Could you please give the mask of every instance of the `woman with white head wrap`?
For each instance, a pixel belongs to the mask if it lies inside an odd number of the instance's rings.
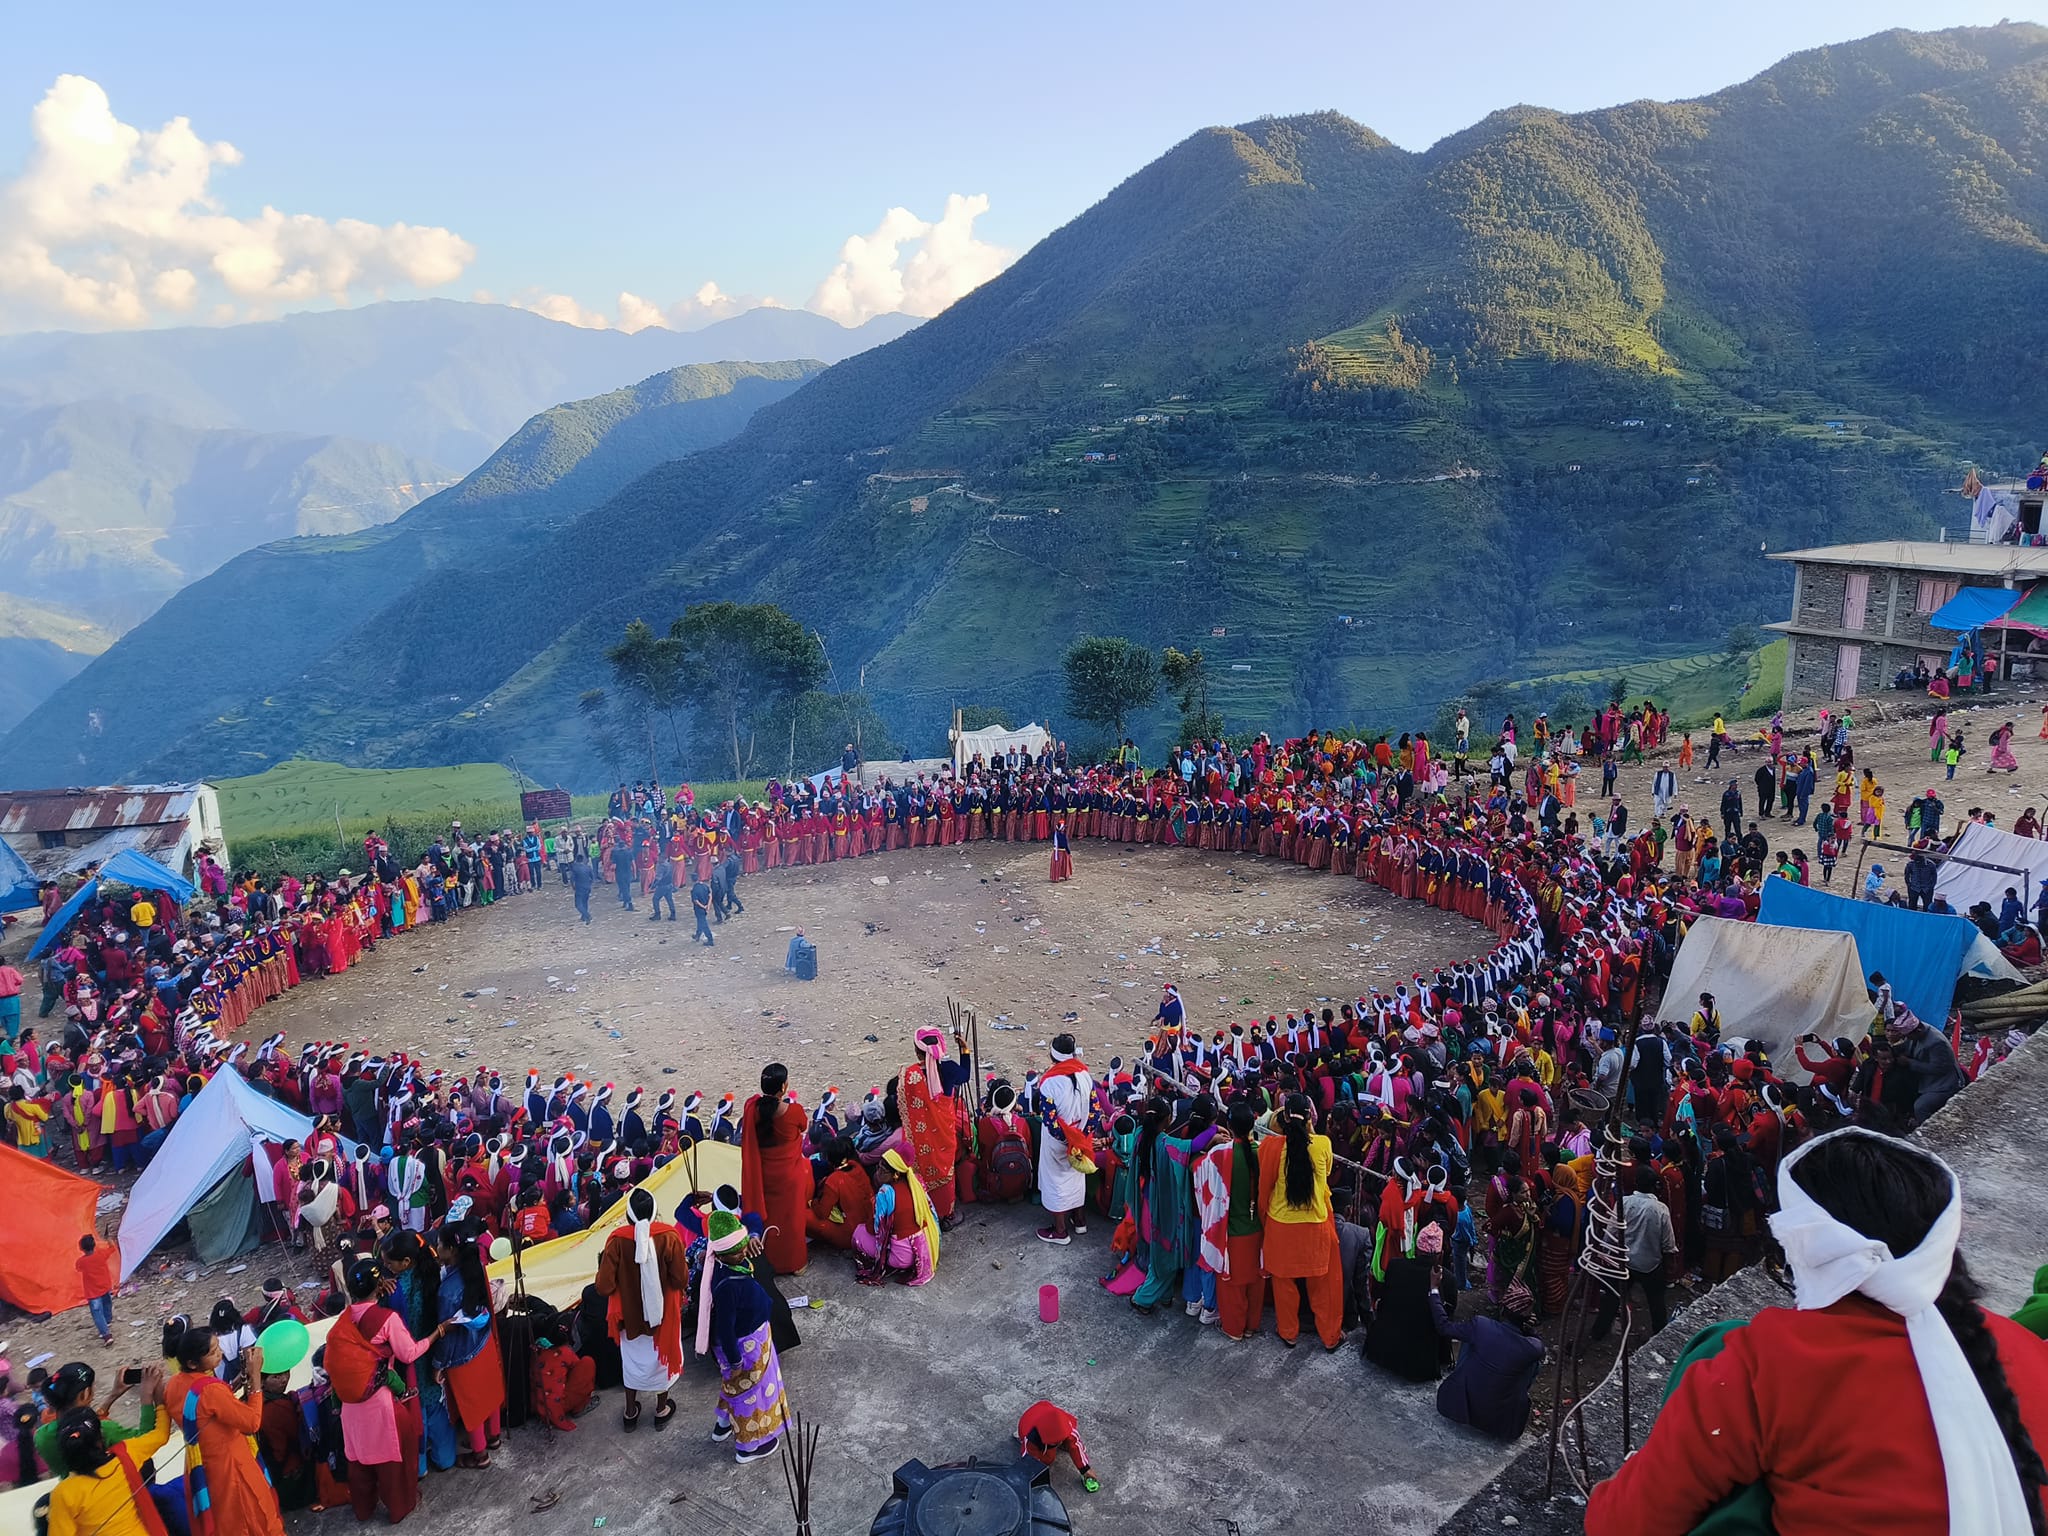
[[[1963,1216],[1959,1184],[1946,1164],[1912,1144],[1853,1126],[1819,1137],[1784,1160],[1777,1179],[1781,1209],[1770,1222],[1793,1270],[1797,1309],[1768,1308],[1724,1337],[1720,1351],[1687,1366],[1645,1446],[1592,1495],[1585,1520],[1588,1536],[1679,1536],[1731,1493],[1759,1484],[1771,1501],[1769,1519],[1780,1536],[1827,1532],[2024,1536],[2044,1530],[2042,1443],[2048,1443],[2048,1349],[2022,1328],[1977,1306],[1977,1288],[1957,1248]]]
[[[654,1426],[663,1429],[676,1410],[669,1394],[683,1370],[681,1321],[688,1280],[687,1247],[674,1225],[656,1220],[654,1197],[644,1189],[635,1189],[627,1201],[628,1223],[609,1234],[601,1253],[595,1279],[596,1290],[608,1299],[608,1330],[619,1345],[626,1400],[623,1425],[629,1431],[639,1427],[639,1392],[656,1393]]]

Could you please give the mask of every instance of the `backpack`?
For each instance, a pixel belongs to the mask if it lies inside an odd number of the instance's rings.
[[[986,1198],[1007,1202],[1020,1199],[1030,1191],[1035,1174],[1028,1143],[1013,1127],[1006,1127],[990,1147],[986,1155],[984,1183],[987,1190]]]
[[[384,1385],[385,1359],[369,1340],[383,1327],[390,1311],[381,1307],[374,1307],[363,1314],[363,1321],[370,1324],[367,1335],[360,1323],[345,1311],[331,1325],[325,1347],[324,1366],[335,1395],[344,1403],[359,1404],[367,1401]]]

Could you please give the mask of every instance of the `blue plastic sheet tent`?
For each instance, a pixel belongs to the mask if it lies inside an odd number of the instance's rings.
[[[95,898],[101,880],[110,880],[137,888],[162,892],[181,903],[189,900],[196,889],[192,884],[149,857],[131,849],[123,849],[107,860],[96,877],[82,886],[49,920],[29,954],[30,959],[37,959],[54,946],[82,908]]]
[[[0,911],[13,911],[38,905],[37,882],[24,861],[11,845],[0,841]]]
[[[1928,622],[1932,627],[1953,631],[1970,631],[2002,617],[2016,605],[2022,595],[2018,589],[1999,587],[1963,587],[1946,603],[1929,616]]]
[[[1879,971],[1892,988],[1894,997],[1936,1028],[1945,1027],[1957,977],[1965,968],[1965,958],[1979,932],[1967,919],[1850,899],[1802,886],[1792,880],[1774,877],[1764,881],[1758,922],[1764,925],[1852,933],[1866,974]]]

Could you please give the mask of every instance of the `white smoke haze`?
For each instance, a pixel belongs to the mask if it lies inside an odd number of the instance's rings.
[[[228,215],[211,189],[214,170],[239,164],[243,156],[231,143],[203,141],[185,116],[148,131],[120,121],[104,89],[83,75],[60,75],[31,113],[31,147],[22,173],[0,190],[0,320],[14,326],[57,323],[98,327],[136,326],[188,313],[207,300],[213,317],[246,318],[322,301],[345,304],[358,289],[377,296],[392,288],[431,289],[455,281],[474,258],[474,247],[446,228],[289,214],[267,206],[251,218]]]

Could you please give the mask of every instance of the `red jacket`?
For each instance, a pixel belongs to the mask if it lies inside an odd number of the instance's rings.
[[[1721,1353],[1691,1366],[1658,1417],[1650,1438],[1611,1479],[1595,1487],[1584,1520],[1587,1536],[1685,1536],[1720,1498],[1759,1479],[1768,1484],[1778,1536],[1944,1536],[1949,1529],[1945,1478],[1931,1415],[1901,1317],[1865,1298],[1854,1296],[1810,1313],[1771,1307],[1728,1335]],[[1986,1314],[2004,1368],[2037,1446],[2048,1439],[2048,1344],[2004,1317]],[[1873,1405],[1883,1405],[1880,1421],[1872,1421]]]

